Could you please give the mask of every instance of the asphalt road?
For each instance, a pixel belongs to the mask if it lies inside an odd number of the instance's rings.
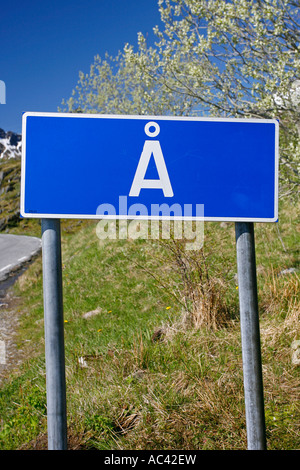
[[[34,237],[5,234],[0,234],[0,281],[4,280],[12,273],[29,261],[41,251],[41,239]]]

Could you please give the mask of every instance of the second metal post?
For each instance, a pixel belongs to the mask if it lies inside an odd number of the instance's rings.
[[[259,323],[257,289],[255,248],[254,231],[254,224],[246,222],[239,222],[235,223],[236,237],[237,260],[240,315],[241,333],[245,399],[246,419],[248,450],[262,450],[266,449],[265,425],[262,372]]]

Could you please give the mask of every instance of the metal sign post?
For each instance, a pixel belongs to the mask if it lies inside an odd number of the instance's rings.
[[[45,334],[46,376],[47,402],[48,438],[48,450],[67,450],[67,444],[66,392],[65,371],[64,335],[63,312],[62,277],[61,254],[61,243],[60,220],[56,219],[42,219],[42,240],[43,274],[44,310]]]
[[[257,292],[256,265],[255,254],[254,223],[238,222],[235,224],[238,276],[239,297],[240,309],[240,319],[241,331],[245,402],[246,420],[248,447],[249,450],[266,450],[265,424],[263,388],[259,323]]]

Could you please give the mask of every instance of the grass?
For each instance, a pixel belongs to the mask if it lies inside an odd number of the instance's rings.
[[[96,223],[88,222],[78,226],[73,222],[64,221],[62,235],[65,334],[69,449],[243,449],[247,448],[236,270],[234,224],[206,223],[203,251],[187,254],[179,244],[165,244],[148,240],[99,240],[96,235]],[[299,226],[297,218],[299,207],[281,203],[279,224],[256,224],[256,247],[267,439],[268,449],[299,449],[299,364],[294,359],[293,343],[299,338]],[[24,356],[22,366],[9,377],[0,390],[0,410],[1,416],[0,449],[46,448],[46,412],[42,280],[42,265],[40,257],[19,279],[14,289],[18,299],[19,319],[17,343]],[[282,270],[293,267],[297,271],[281,275]],[[203,312],[210,315],[203,321]]]
[[[21,164],[20,160],[12,159],[8,160],[0,160],[0,189],[1,201],[0,224],[0,230],[4,230],[8,227],[15,226],[18,219],[19,202],[20,190],[20,172]]]

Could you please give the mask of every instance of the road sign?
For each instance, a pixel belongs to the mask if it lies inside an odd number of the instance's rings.
[[[179,117],[165,117],[51,113],[24,113],[23,118],[21,192],[21,216],[42,218],[44,298],[47,382],[48,440],[50,449],[65,449],[67,440],[63,318],[60,218],[80,218],[159,219],[235,221],[237,252],[247,433],[249,449],[266,449],[257,294],[254,236],[254,222],[276,222],[278,215],[278,150],[279,126],[276,120],[239,119],[210,119]]]
[[[21,201],[21,215],[25,217],[46,218],[105,218],[182,219],[229,221],[273,222],[277,220],[278,176],[278,122],[274,120],[250,119],[214,119],[182,117],[133,116],[55,113],[24,113],[23,118]]]

